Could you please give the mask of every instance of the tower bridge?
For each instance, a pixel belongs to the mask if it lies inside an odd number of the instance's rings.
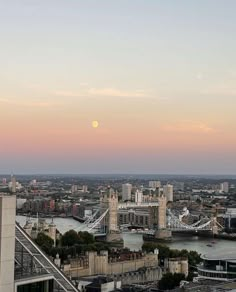
[[[97,236],[101,235],[106,236],[106,241],[111,242],[121,242],[122,240],[120,228],[118,220],[118,210],[140,210],[147,210],[148,213],[149,227],[143,230],[139,229],[136,232],[151,235],[158,239],[167,239],[171,237],[173,232],[210,232],[216,235],[223,227],[217,222],[216,218],[204,218],[193,224],[189,225],[185,223],[179,218],[173,214],[171,210],[166,208],[166,197],[163,195],[156,196],[154,202],[132,203],[134,202],[118,203],[118,194],[110,187],[100,200],[100,216],[95,220],[96,215],[94,215],[88,219],[85,226],[88,232],[93,232],[96,230],[95,234]],[[132,227],[132,224],[127,223],[122,226],[126,228]],[[138,227],[142,228],[142,224],[137,224]],[[132,232],[135,232],[133,229]]]

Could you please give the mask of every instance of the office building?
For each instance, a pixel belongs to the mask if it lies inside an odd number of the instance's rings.
[[[136,190],[135,195],[135,203],[139,204],[143,202],[143,192],[139,190]]]
[[[229,183],[228,182],[224,182],[220,184],[220,192],[227,193],[229,192]]]
[[[7,196],[3,194],[0,194],[0,292],[26,292],[30,291],[39,292],[78,292],[78,289],[74,285],[61,271],[39,248],[21,227],[15,222],[16,202],[16,196]]]
[[[130,201],[131,199],[131,195],[132,185],[128,183],[124,184],[122,184],[122,200],[125,201]]]
[[[14,193],[16,192],[16,178],[13,176],[11,176],[11,192]]]
[[[172,202],[173,200],[173,185],[167,184],[168,185],[164,185],[163,188],[163,193],[166,198],[167,202]]]

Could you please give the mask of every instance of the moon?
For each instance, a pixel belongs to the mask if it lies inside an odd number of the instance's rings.
[[[94,120],[93,122],[92,120],[92,127],[94,128],[98,128],[99,124],[98,121]]]

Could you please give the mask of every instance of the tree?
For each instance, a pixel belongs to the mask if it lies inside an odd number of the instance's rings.
[[[188,256],[189,266],[192,267],[196,267],[201,261],[201,255],[195,251],[190,251],[189,253],[188,251]]]
[[[86,232],[80,232],[78,233],[79,241],[80,242],[84,244],[93,244],[95,241],[94,236],[88,232],[84,231]]]
[[[162,259],[169,258],[171,253],[171,251],[169,247],[165,245],[157,243],[151,242],[145,242],[142,246],[142,250],[148,252],[154,252],[155,249],[158,249],[159,251],[159,258]]]
[[[36,244],[37,243],[47,254],[52,247],[53,247],[54,243],[53,239],[49,237],[49,236],[43,233],[38,233],[37,238],[35,240]]]
[[[79,237],[77,232],[73,230],[71,230],[67,231],[63,236],[62,234],[61,241],[61,245],[65,247],[68,246],[72,246],[79,243]]]
[[[160,280],[158,285],[159,289],[164,290],[168,290],[173,289],[178,286],[182,280],[185,280],[185,276],[184,274],[176,273],[174,274],[168,273],[164,275],[161,280]]]

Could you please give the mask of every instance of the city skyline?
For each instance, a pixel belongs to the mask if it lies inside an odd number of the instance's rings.
[[[1,2],[0,21],[1,51],[0,58],[0,125],[1,139],[0,150],[1,162],[0,173],[28,174],[33,173],[72,173],[91,174],[108,173],[153,174],[236,174],[236,119],[235,115],[236,101],[236,65],[235,58],[236,42],[233,36],[236,32],[235,1],[210,0],[190,2],[186,0],[176,1],[155,1],[137,0],[134,5],[132,1],[76,1],[21,1],[11,0]]]

